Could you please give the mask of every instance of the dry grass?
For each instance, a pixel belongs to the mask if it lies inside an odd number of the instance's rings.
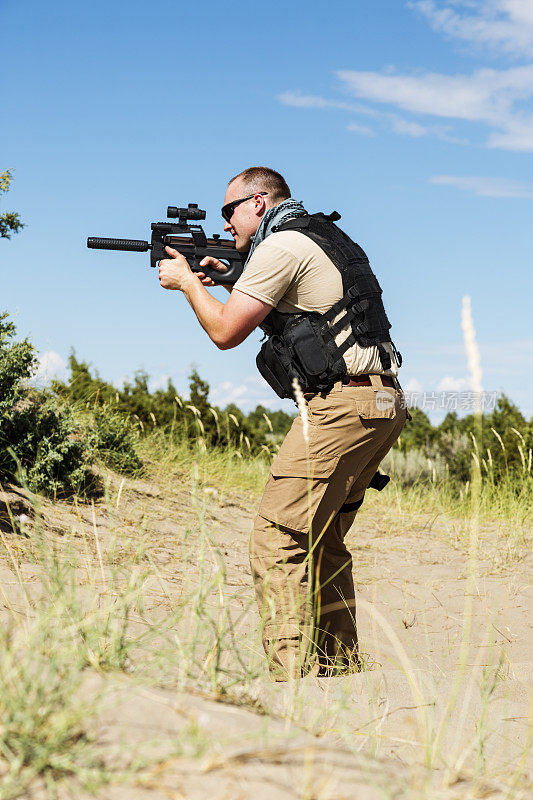
[[[511,641],[494,643],[494,624],[506,633],[505,623],[491,613],[490,588],[478,584],[491,562],[468,527],[470,521],[498,549],[507,541],[508,509],[515,509],[514,500],[500,498],[490,527],[481,526],[491,515],[481,490],[451,507],[444,487],[401,489],[392,487],[366,502],[356,527],[370,526],[368,546],[355,539],[356,565],[367,578],[359,592],[358,606],[368,671],[350,681],[301,679],[281,687],[268,683],[246,560],[246,531],[265,467],[261,460],[178,448],[163,455],[160,441],[152,451],[154,469],[143,481],[123,480],[108,473],[106,496],[96,507],[44,502],[35,524],[25,526],[26,538],[3,532],[0,561],[3,576],[4,620],[0,666],[0,796],[6,800],[39,785],[43,797],[66,796],[67,786],[89,797],[107,783],[127,794],[135,783],[154,798],[168,776],[195,772],[191,782],[218,798],[207,777],[261,763],[272,776],[296,770],[299,776],[295,798],[353,797],[335,788],[330,766],[338,759],[340,772],[362,780],[368,795],[422,798],[483,796],[525,797],[523,772],[529,743],[517,734],[508,759],[494,767],[491,748],[503,723],[501,713],[493,713],[494,699],[516,680]],[[436,565],[455,558],[463,571],[462,601],[442,618],[454,619],[451,642],[435,636],[435,619],[410,597],[418,583],[400,591],[393,558],[411,558],[415,570],[421,542]],[[146,732],[134,747],[101,736],[101,722],[116,704],[117,678],[121,692],[150,717],[159,707],[172,708],[171,734]],[[507,582],[520,581],[527,531],[527,514],[523,514],[501,574]],[[240,729],[225,737],[231,707],[242,715]],[[214,727],[201,716],[212,715],[212,699],[227,716]],[[391,579],[382,586],[378,564],[390,563]],[[436,582],[439,602],[447,603]]]

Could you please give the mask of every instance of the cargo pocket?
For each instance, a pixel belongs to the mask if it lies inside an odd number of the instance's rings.
[[[356,389],[355,402],[356,411],[362,420],[385,419],[395,419],[399,409],[400,400],[397,394],[394,390],[376,389],[372,387],[364,388],[359,387]]]
[[[340,456],[329,456],[325,458],[317,458],[310,455],[309,459],[303,454],[294,453],[292,457],[280,452],[273,462],[258,512],[264,518],[276,524],[301,533],[309,533],[319,505],[327,488],[329,479],[335,470]]]

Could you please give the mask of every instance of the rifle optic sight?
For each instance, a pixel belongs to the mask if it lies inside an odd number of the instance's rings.
[[[197,204],[190,203],[187,208],[181,208],[170,206],[167,207],[167,218],[179,218],[180,223],[184,223],[188,220],[204,220],[206,217],[206,211],[198,208]]]

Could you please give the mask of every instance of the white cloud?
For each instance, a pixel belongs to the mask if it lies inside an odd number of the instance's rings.
[[[149,391],[152,392],[162,389],[163,390],[167,389],[168,382],[171,378],[172,375],[166,374],[160,376],[157,378],[150,379],[149,384]]]
[[[248,387],[244,384],[236,385],[229,381],[221,383],[214,391],[213,394],[217,404],[221,403],[226,404],[238,401],[237,400],[248,392]]]
[[[470,382],[468,378],[456,378],[452,376],[448,375],[441,379],[437,387],[437,391],[462,391],[466,390],[470,388]]]
[[[233,383],[233,381],[224,381],[213,388],[210,395],[210,401],[215,405],[223,408],[231,403],[234,403],[244,410],[245,405],[251,407],[262,404],[260,397],[265,394],[263,387],[251,384],[251,381],[245,381],[242,383]]]
[[[421,125],[415,122],[405,120],[401,118],[394,118],[392,123],[394,131],[401,134],[418,138],[428,134],[428,128]]]
[[[517,117],[508,121],[503,131],[499,132],[495,132],[490,135],[487,144],[489,147],[513,151],[533,151],[533,114],[528,116]]]
[[[533,54],[533,3],[529,0],[447,0],[439,2],[432,0],[412,0],[408,6],[421,12],[435,31],[440,32],[461,41],[480,46],[484,45],[513,56],[527,56]]]
[[[278,101],[284,105],[301,108],[314,108],[323,109],[327,108],[345,110],[359,113],[371,116],[376,116],[379,112],[364,105],[351,102],[331,100],[318,95],[308,94],[298,91],[285,91],[277,96]]]
[[[420,75],[412,75],[343,70],[336,73],[348,90],[356,96],[377,102],[390,103],[411,112],[470,121],[482,121],[498,125],[506,120],[516,101],[533,97],[533,64],[504,70],[485,68],[477,70],[471,74],[446,75],[438,73],[428,73]]]
[[[32,378],[31,382],[36,385],[42,386],[48,383],[54,378],[61,380],[66,379],[68,373],[66,361],[56,352],[52,351],[48,351],[40,356],[38,366],[36,371]]]
[[[396,115],[387,113],[382,116],[390,121],[393,131],[401,135],[406,135],[415,138],[431,135],[448,142],[463,145],[468,143],[466,139],[453,136],[450,132],[450,125],[422,125],[416,122],[407,120]]]
[[[412,393],[417,393],[422,391],[422,385],[420,381],[415,378],[411,378],[404,387],[404,391]]]
[[[388,66],[381,72],[341,70],[336,73],[343,85],[355,98],[373,103],[389,104],[410,113],[483,124],[489,128],[486,147],[514,151],[533,152],[533,112],[530,101],[533,97],[533,63],[502,70],[486,68],[479,69],[470,74],[448,75],[437,73],[398,74],[393,66]],[[470,44],[489,45],[518,58],[533,55],[533,0],[410,0],[408,6],[420,12],[435,30]],[[354,111],[388,121],[396,133],[417,137],[430,134],[448,142],[464,144],[464,140],[449,134],[449,129],[425,124],[415,120],[405,120],[369,104],[357,104],[296,91],[287,91],[277,97],[283,104],[297,107],[322,109],[331,108]],[[354,122],[349,130],[368,134],[368,129]]]
[[[478,196],[498,198],[533,198],[533,186],[517,181],[503,178],[493,177],[473,177],[442,175],[438,175],[430,178],[430,183],[438,185],[451,186],[461,190],[469,192]]]
[[[284,105],[303,108],[339,108],[346,109],[348,104],[329,100],[319,96],[310,94],[305,94],[300,91],[287,91],[278,95],[277,99]]]
[[[373,136],[373,131],[369,127],[358,124],[352,122],[347,126],[347,130],[351,132],[357,133],[363,135],[368,135]]]
[[[289,400],[281,400],[275,396],[265,380],[260,375],[249,375],[240,383],[234,383],[230,381],[225,381],[213,388],[210,395],[210,402],[222,408],[233,402],[244,412],[248,412],[254,409],[258,404],[273,410],[282,409],[288,413],[295,413],[295,404]]]
[[[415,137],[431,134],[436,136],[442,140],[458,144],[467,144],[465,140],[451,135],[449,126],[423,126],[418,123],[400,118],[396,115],[363,105],[331,100],[317,95],[305,94],[300,91],[288,91],[281,94],[276,98],[283,104],[299,108],[314,109],[321,109],[333,108],[357,113],[374,118],[392,126],[393,130],[398,133]],[[374,131],[367,126],[356,122],[352,122],[347,125],[347,130],[364,135],[374,135]]]
[[[412,113],[482,123],[489,126],[492,130],[487,143],[489,147],[518,150],[533,150],[533,113],[528,110],[524,111],[519,104],[533,98],[533,64],[504,70],[480,69],[469,75],[447,75],[436,73],[413,75],[345,70],[338,71],[337,75],[346,89],[356,96],[373,102],[388,104]]]

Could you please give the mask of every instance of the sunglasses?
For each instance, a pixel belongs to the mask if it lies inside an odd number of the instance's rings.
[[[264,196],[269,194],[266,192],[256,192],[251,195],[244,198],[233,201],[224,205],[221,209],[221,214],[224,220],[229,223],[232,217],[236,207],[240,204],[254,197],[258,194]]]

